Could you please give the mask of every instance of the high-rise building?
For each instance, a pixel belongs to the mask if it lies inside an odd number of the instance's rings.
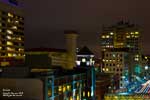
[[[23,61],[24,57],[24,17],[23,10],[20,3],[16,0],[0,0],[0,65],[3,66],[12,65],[16,63],[15,61]]]
[[[101,34],[100,35],[101,46],[102,52],[102,60],[103,62],[102,67],[102,71],[106,73],[112,73],[117,77],[118,81],[119,82],[115,82],[115,86],[118,83],[118,86],[115,88],[120,88],[124,86],[123,84],[124,79],[127,78],[127,80],[131,81],[131,77],[134,75],[140,75],[141,71],[141,31],[138,25],[136,25],[128,23],[122,21],[120,22],[119,22],[115,25],[108,27],[103,27],[103,30]]]

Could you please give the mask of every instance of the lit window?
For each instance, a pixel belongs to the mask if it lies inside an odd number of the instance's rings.
[[[8,14],[9,17],[13,17],[13,14],[9,13]]]
[[[115,33],[111,32],[110,35],[113,35]]]
[[[103,62],[105,62],[105,59],[103,59]]]
[[[19,24],[18,23],[20,22],[16,20],[15,23]]]
[[[106,71],[109,71],[108,67],[107,69],[106,67]]]
[[[81,62],[80,61],[76,61],[76,63],[79,67]]]
[[[88,62],[87,60],[86,65],[89,66],[90,64],[89,60]]]
[[[10,23],[12,21],[9,19],[7,19],[7,22]]]
[[[104,71],[105,71],[105,68],[101,69]]]
[[[19,47],[18,51],[24,51],[24,49],[20,48]]]
[[[18,39],[18,40],[22,40],[20,36]]]
[[[135,61],[139,61],[139,58],[135,58]]]
[[[111,36],[107,35],[106,38],[109,38]]]
[[[9,41],[7,41],[7,45],[13,45],[13,43]]]
[[[12,57],[13,55],[14,54],[8,53],[8,57]]]
[[[48,91],[48,96],[50,97],[52,95],[51,90],[50,88]]]
[[[134,34],[132,31],[130,34]]]
[[[60,92],[62,91],[62,87],[60,85],[58,88],[59,93]]]
[[[2,23],[0,23],[0,26],[2,26]]]
[[[67,85],[67,89],[69,92],[71,88],[70,85]]]
[[[63,92],[66,92],[66,86],[63,86]]]
[[[88,97],[90,97],[90,92],[88,90]]]
[[[17,26],[12,26],[12,29],[17,29]]]
[[[0,29],[0,32],[2,32],[2,29]]]
[[[139,32],[135,32],[135,34],[139,34]]]
[[[126,38],[130,38],[129,34],[128,36],[127,34]]]
[[[84,58],[82,58],[82,62],[86,62],[86,59]]]
[[[12,55],[15,57],[18,55],[14,54]]]
[[[8,35],[9,34],[13,34],[13,32],[11,30],[7,30]]]
[[[105,38],[104,34],[102,37],[103,38]]]
[[[7,36],[7,39],[12,39],[11,36]]]

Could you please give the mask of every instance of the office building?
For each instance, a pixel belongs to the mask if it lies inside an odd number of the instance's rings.
[[[16,64],[16,62],[21,63],[23,62],[24,58],[24,15],[23,10],[20,4],[17,0],[0,0],[0,65],[3,66],[7,66]]]
[[[116,75],[117,79],[119,80],[117,84],[116,89],[124,86],[122,81],[125,80],[122,78],[125,78],[129,80],[129,81],[133,81],[131,77],[134,75],[140,76],[142,70],[141,65],[141,31],[139,26],[121,21],[122,22],[119,22],[115,25],[108,27],[103,27],[103,30],[100,36],[100,42],[102,51],[102,60],[103,62],[102,67],[102,71],[106,73],[111,73],[115,75]]]

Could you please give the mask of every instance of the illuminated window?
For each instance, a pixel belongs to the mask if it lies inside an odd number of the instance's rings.
[[[135,32],[135,34],[139,34],[139,32]]]
[[[85,97],[85,91],[83,91],[83,97]]]
[[[105,38],[104,34],[102,37],[103,38]]]
[[[71,90],[71,86],[69,85],[67,85],[67,90],[70,91]]]
[[[0,26],[2,26],[2,23],[0,23]]]
[[[127,35],[126,38],[130,38],[130,35]]]
[[[14,57],[18,56],[16,55],[18,54],[13,54]]]
[[[113,35],[115,33],[111,32],[110,35]]]
[[[88,97],[90,97],[90,92],[88,90]]]
[[[22,40],[20,36],[18,39],[18,40]]]
[[[12,21],[9,19],[7,19],[7,22],[10,23]]]
[[[105,68],[101,69],[104,71],[105,71]]]
[[[20,22],[16,20],[15,23],[18,24]]]
[[[76,61],[76,63],[79,67],[81,62],[80,61]]]
[[[80,100],[80,98],[78,94],[77,96],[77,100]]]
[[[12,57],[14,55],[12,53],[8,53],[8,57]]]
[[[86,64],[88,66],[89,66],[91,62],[87,61]]]
[[[51,97],[52,96],[52,92],[50,88],[48,91],[48,96]]]
[[[0,32],[2,32],[2,29],[0,29]]]
[[[106,38],[109,38],[111,36],[107,35]]]
[[[7,30],[8,35],[9,34],[13,34],[13,32],[11,30]]]
[[[19,47],[18,51],[24,51],[24,49],[20,48]]]
[[[7,45],[13,45],[13,43],[9,41],[7,41]]]
[[[60,92],[62,91],[62,87],[60,85],[58,88],[59,93]]]
[[[17,26],[12,26],[12,29],[17,29]]]
[[[9,17],[13,17],[13,14],[9,13],[8,14]]]
[[[7,36],[7,39],[12,39],[11,36]]]
[[[84,58],[82,58],[82,62],[86,62],[86,59]]]
[[[132,31],[130,34],[134,34]]]
[[[109,71],[108,67],[107,69],[106,67],[106,71]]]
[[[63,92],[66,92],[66,86],[63,86]]]

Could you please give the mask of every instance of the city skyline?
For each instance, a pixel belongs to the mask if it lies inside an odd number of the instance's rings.
[[[100,48],[99,47],[99,36],[102,30],[101,30],[103,25],[107,26],[112,25],[116,23],[122,19],[129,20],[131,23],[140,25],[142,28],[142,40],[144,48],[143,49],[147,55],[150,50],[148,43],[150,42],[148,37],[149,37],[148,33],[149,29],[148,17],[150,16],[145,11],[149,8],[148,4],[149,1],[144,2],[140,1],[131,1],[127,0],[122,2],[123,1],[114,1],[116,2],[108,1],[100,1],[96,0],[92,1],[59,1],[47,1],[49,0],[44,1],[44,2],[40,0],[35,2],[31,0],[29,1],[25,1],[25,10],[26,18],[25,27],[26,25],[25,32],[25,36],[26,40],[25,45],[27,48],[34,47],[40,47],[38,46],[57,48],[65,48],[64,36],[63,31],[67,29],[72,29],[78,31],[80,34],[78,41],[79,46],[87,45],[95,51],[98,52]]]

